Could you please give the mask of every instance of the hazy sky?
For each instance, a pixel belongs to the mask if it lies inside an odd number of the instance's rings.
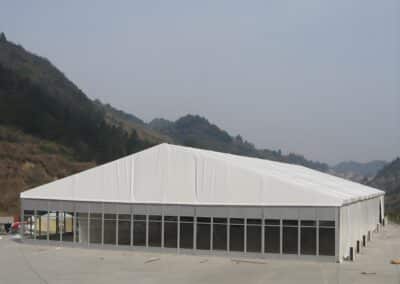
[[[25,48],[48,58],[85,92],[90,98],[98,98],[148,121],[156,117],[162,117],[173,120],[187,113],[201,114],[233,135],[239,134],[259,147],[300,153],[309,158],[331,163],[346,160],[368,161],[374,159],[391,159],[400,154],[400,0],[286,1],[282,0],[272,1],[102,1],[36,1],[3,1],[0,10],[0,28],[10,40],[22,44]]]

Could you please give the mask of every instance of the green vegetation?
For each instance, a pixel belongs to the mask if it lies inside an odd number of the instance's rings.
[[[153,144],[158,144],[162,142],[172,142],[168,137],[164,136],[157,132],[151,129],[139,118],[131,114],[129,114],[115,108],[108,104],[104,104],[99,100],[94,100],[94,104],[97,106],[100,111],[104,112],[105,116],[105,119],[108,124],[116,127],[120,127],[129,133],[135,131],[140,139],[147,141]]]
[[[127,132],[122,126],[109,124],[106,120],[105,111],[96,105],[47,60],[29,53],[21,47],[3,40],[0,44],[0,125],[11,125],[20,128],[26,133],[63,144],[72,148],[79,159],[83,161],[93,160],[100,164],[126,155],[148,147],[154,143],[139,138],[134,128]]]
[[[19,193],[25,190],[72,174],[90,168],[96,164],[89,162],[78,162],[72,149],[56,143],[31,136],[24,133],[21,130],[11,127],[0,126],[0,213],[10,215],[19,213]]]
[[[137,117],[116,109],[110,105],[91,100],[61,72],[46,59],[33,54],[8,41],[3,33],[0,33],[0,195],[0,211],[17,212],[18,206],[19,192],[117,158],[133,153],[162,142],[166,142],[235,154],[296,164],[323,171],[330,170],[327,164],[311,161],[300,155],[292,153],[285,155],[279,150],[258,149],[239,135],[235,137],[200,116],[186,115],[173,122],[163,119],[155,119],[147,124]],[[400,215],[400,159],[397,159],[380,171],[370,184],[387,192],[388,213]]]
[[[251,143],[245,140],[239,135],[235,137],[230,136],[226,131],[222,130],[217,126],[211,123],[205,118],[195,115],[186,115],[173,122],[163,119],[156,119],[148,124],[151,128],[163,134],[172,138],[175,143],[188,146],[247,156],[284,162],[301,165],[322,171],[327,171],[329,166],[325,164],[308,160],[303,157],[303,156],[291,153],[287,155],[283,155],[280,150],[276,151],[265,149],[258,149]]]
[[[400,158],[397,158],[384,167],[369,184],[370,185],[383,190],[387,193],[386,194],[385,199],[386,211],[391,218],[398,219],[400,218]]]

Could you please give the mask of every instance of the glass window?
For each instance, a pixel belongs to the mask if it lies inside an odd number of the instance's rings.
[[[261,219],[247,219],[247,239],[246,246],[247,252],[261,252],[261,241],[262,243],[261,236]]]
[[[278,226],[280,226],[280,219],[265,219],[265,225]]]
[[[73,240],[73,212],[60,212],[60,217],[59,215],[61,231],[62,235],[62,241],[65,242],[72,242]]]
[[[322,255],[334,256],[335,254],[335,222],[333,221],[320,221],[319,224],[319,254]]]
[[[177,216],[164,216],[164,221],[169,222],[177,222],[177,218],[178,220]]]
[[[131,215],[127,214],[120,214],[118,217],[118,245],[130,245],[131,233]]]
[[[162,224],[161,219],[162,221],[162,216],[156,215],[150,215],[149,218],[149,246],[157,247],[161,247],[161,238]]]
[[[47,239],[47,211],[37,211],[37,214],[35,218],[35,222],[36,238],[39,239]]]
[[[230,220],[230,251],[238,251],[243,252],[244,250],[244,219],[233,218],[231,219]]]
[[[303,255],[316,255],[316,223],[315,221],[307,220],[302,220],[301,223],[301,243],[300,248],[302,256]]]
[[[136,246],[145,246],[146,244],[146,216],[144,215],[134,215],[133,243]]]
[[[335,221],[328,221],[320,220],[319,222],[319,226],[322,227],[335,227]]]
[[[86,213],[77,213],[77,222],[76,231],[77,229],[76,236],[76,241],[79,243],[83,244],[88,242],[88,214]]]
[[[177,224],[177,217],[175,216],[164,216],[164,246],[168,248],[177,248],[177,232],[178,228]]]
[[[134,215],[133,218],[134,216],[134,220],[139,220],[146,221],[146,215]]]
[[[210,249],[211,235],[211,218],[198,217],[197,220],[197,235],[196,240],[197,238],[196,248],[202,250],[208,250]]]
[[[227,224],[227,218],[213,218],[213,223],[216,223]]]
[[[187,217],[183,216],[185,217],[180,217],[180,248],[189,249],[193,249],[193,228],[194,230],[193,223],[193,217]]]
[[[24,213],[24,218],[23,222],[24,226],[24,231],[23,233],[25,238],[32,239],[34,238],[35,222],[35,220],[34,211],[29,210],[25,210]]]
[[[226,251],[227,249],[227,219],[225,218],[213,218],[213,250],[222,250]]]
[[[95,244],[100,244],[102,240],[102,214],[98,213],[91,213],[90,216],[90,232],[89,236],[90,238],[90,243]]]
[[[266,219],[265,222],[264,241],[265,242],[264,249],[266,253],[280,253],[280,220],[278,219]]]
[[[162,216],[160,215],[149,215],[149,221],[160,221],[162,220]]]
[[[116,214],[104,214],[104,244],[116,244],[116,231],[117,227]]]
[[[286,254],[297,254],[298,252],[298,221],[296,220],[283,220],[283,239],[282,237],[283,253]]]
[[[53,211],[49,213],[49,222],[48,226],[49,232],[49,239],[52,240],[59,241],[60,239],[60,216],[59,218],[60,213],[57,211]]]

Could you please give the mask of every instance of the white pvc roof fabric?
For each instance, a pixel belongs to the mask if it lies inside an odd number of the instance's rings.
[[[87,201],[156,204],[219,205],[272,206],[339,206],[356,201],[371,198],[385,193],[376,189],[301,166],[192,148],[167,144],[161,144],[146,150],[88,170],[38,187],[21,193],[21,198],[34,199],[44,199],[78,201]]]

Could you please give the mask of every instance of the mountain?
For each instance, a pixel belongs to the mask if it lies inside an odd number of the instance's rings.
[[[330,169],[330,173],[341,177],[355,181],[361,182],[365,182],[373,179],[374,177],[387,163],[386,161],[377,160],[365,163],[361,163],[353,161],[348,161],[342,162],[334,166]]]
[[[109,110],[106,106],[100,107],[91,100],[61,72],[46,59],[33,54],[27,51],[20,46],[6,40],[4,36],[0,42],[0,124],[16,127],[28,134],[56,142],[69,147],[73,150],[76,158],[83,161],[94,161],[101,164],[155,144],[154,138],[147,138],[144,133],[140,138],[136,131],[127,131],[121,125],[116,125],[108,119],[107,114]],[[136,128],[131,126],[132,130]]]
[[[0,212],[11,214],[17,213],[19,205],[19,192],[38,185],[48,182],[143,149],[158,143],[161,139],[132,116],[123,114],[106,105],[101,105],[92,101],[60,71],[46,59],[26,51],[23,47],[8,41],[2,32],[0,38],[0,196]],[[125,121],[119,125],[119,120]]]
[[[158,144],[164,142],[172,142],[170,138],[152,130],[145,122],[139,118],[133,115],[117,109],[109,104],[103,104],[99,99],[94,100],[94,104],[98,107],[100,111],[104,112],[106,122],[110,125],[121,128],[129,133],[136,132],[139,138],[146,141],[150,142],[152,144]]]
[[[388,164],[382,169],[379,171],[373,180],[369,182],[369,185],[383,190],[386,192],[385,201],[386,209],[388,213],[393,214],[400,216],[400,158],[397,158]]]
[[[17,129],[12,127],[0,126],[0,213],[9,215],[18,214],[19,200],[19,193],[24,190],[30,188],[76,173],[94,166],[94,162],[80,162],[75,159],[72,149],[54,142],[38,138],[28,135]]]
[[[187,146],[241,155],[302,165],[322,171],[328,171],[328,165],[323,163],[308,160],[300,155],[291,153],[287,155],[283,155],[280,150],[277,151],[265,149],[258,149],[251,143],[245,140],[239,135],[234,137],[217,126],[209,122],[206,118],[196,115],[188,115],[180,118],[174,122],[159,118],[154,120],[149,123],[150,128],[172,138],[175,143]]]
[[[186,115],[175,121],[169,121],[165,119],[155,119],[148,124],[139,118],[96,100],[91,100],[84,93],[47,59],[36,55],[11,42],[1,32],[0,37],[0,191],[2,198],[0,202],[0,212],[18,212],[18,193],[24,190],[121,157],[160,143],[165,142],[230,153],[302,165],[322,171],[329,171],[328,165],[307,159],[300,155],[292,153],[285,155],[280,150],[258,149],[239,135],[233,136],[199,115]]]

